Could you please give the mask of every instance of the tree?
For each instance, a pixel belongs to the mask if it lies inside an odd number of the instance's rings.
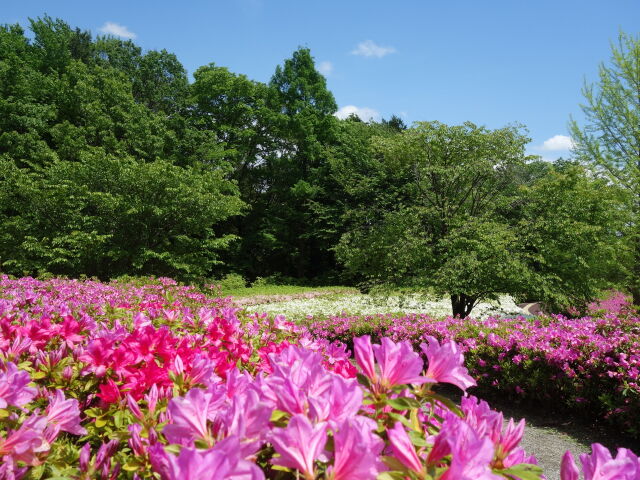
[[[235,238],[219,230],[218,225],[230,216],[239,214],[243,206],[235,185],[224,178],[225,172],[175,166],[165,161],[139,162],[127,157],[114,157],[97,152],[83,155],[78,162],[58,161],[37,172],[29,172],[6,160],[0,162],[0,264],[6,272],[19,275],[46,272],[76,276],[82,274],[108,278],[125,274],[150,274],[170,276],[191,281],[206,277],[220,262],[220,252]]]
[[[350,272],[370,283],[427,288],[439,294],[451,296],[452,314],[466,317],[481,299],[504,293],[531,296],[557,304],[590,299],[603,286],[618,258],[619,192],[577,168],[558,171],[536,162],[528,163],[524,151],[528,138],[516,127],[491,130],[468,123],[460,126],[448,126],[437,122],[425,123],[398,133],[374,138],[370,155],[345,157],[338,163],[334,162],[335,174],[350,198],[345,215],[346,229],[336,249],[339,258]]]
[[[515,236],[504,226],[496,212],[506,197],[507,188],[512,184],[512,170],[525,162],[524,146],[528,140],[515,126],[493,131],[469,123],[452,127],[436,122],[421,122],[415,127],[394,135],[375,139],[374,156],[363,171],[355,164],[353,175],[343,177],[344,184],[357,182],[357,177],[370,178],[361,186],[375,190],[361,196],[367,200],[350,213],[352,229],[343,236],[337,249],[338,255],[348,269],[361,273],[371,282],[430,287],[442,294],[450,294],[454,315],[467,316],[481,298],[500,292],[516,291],[524,266],[516,253],[518,247]]]
[[[617,45],[611,45],[612,55],[610,65],[601,64],[599,70],[599,82],[595,85],[584,84],[583,92],[586,102],[581,108],[585,116],[586,125],[581,128],[573,118],[570,123],[571,134],[575,143],[574,154],[577,158],[595,167],[628,192],[630,200],[630,222],[631,228],[627,235],[634,254],[627,284],[633,296],[633,303],[640,306],[640,37],[636,37],[620,32]]]
[[[273,150],[264,156],[260,169],[263,193],[253,209],[260,212],[260,223],[255,236],[256,242],[251,242],[252,251],[257,252],[267,261],[262,265],[298,278],[313,278],[333,264],[333,255],[327,246],[319,241],[314,223],[315,217],[311,205],[315,202],[324,201],[325,191],[322,183],[328,172],[327,147],[335,141],[337,119],[333,115],[337,109],[335,99],[326,86],[326,79],[316,70],[313,58],[307,48],[299,48],[282,66],[278,66],[269,84],[269,95],[267,105],[271,111],[271,116],[267,121],[274,139]]]

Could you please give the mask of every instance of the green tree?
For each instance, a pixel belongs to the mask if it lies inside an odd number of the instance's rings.
[[[0,260],[4,270],[16,274],[47,272],[70,275],[88,274],[106,278],[126,274],[146,274],[165,275],[187,280],[194,280],[209,275],[220,262],[220,252],[235,238],[218,230],[219,224],[230,216],[239,214],[243,206],[235,186],[224,178],[226,172],[174,166],[164,161],[138,162],[130,158],[93,153],[84,155],[79,162],[57,161],[39,172],[29,172],[6,160],[0,163],[0,250]]]
[[[504,293],[531,296],[557,304],[588,299],[606,284],[604,275],[616,261],[616,234],[620,209],[617,194],[579,170],[552,174],[554,168],[528,162],[523,150],[529,139],[515,127],[491,130],[468,123],[460,126],[449,126],[436,122],[425,122],[397,134],[373,138],[371,156],[344,157],[335,174],[351,199],[345,214],[347,229],[335,250],[349,271],[370,283],[429,288],[439,294],[450,295],[453,315],[467,316],[481,299]]]
[[[575,145],[574,153],[577,158],[594,166],[623,188],[629,192],[630,206],[630,220],[632,227],[628,232],[628,239],[634,253],[627,284],[633,296],[633,303],[640,306],[640,37],[620,33],[617,45],[612,44],[612,57],[609,65],[601,64],[599,70],[599,82],[595,85],[585,84],[583,91],[586,103],[581,105],[585,118],[585,126],[580,127],[577,121],[572,119],[570,123],[570,128]]]
[[[335,141],[337,119],[333,115],[337,109],[335,99],[326,86],[326,79],[317,71],[309,49],[301,48],[294,52],[292,57],[284,62],[284,66],[278,66],[269,84],[268,106],[271,114],[267,120],[273,139],[271,151],[264,154],[259,171],[261,194],[259,201],[254,204],[254,211],[259,212],[260,222],[250,243],[246,243],[245,250],[256,253],[265,260],[262,266],[300,278],[314,278],[333,264],[333,255],[317,236],[314,224],[314,211],[310,206],[315,202],[324,202],[326,191],[323,186],[323,180],[328,173],[327,147]]]

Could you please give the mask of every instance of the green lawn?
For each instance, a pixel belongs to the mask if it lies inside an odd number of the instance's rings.
[[[358,293],[358,290],[352,287],[337,286],[315,287],[308,287],[289,285],[266,285],[261,286],[231,289],[222,289],[223,296],[232,296],[238,298],[266,295],[293,295],[311,292],[326,292],[327,294],[336,293]]]

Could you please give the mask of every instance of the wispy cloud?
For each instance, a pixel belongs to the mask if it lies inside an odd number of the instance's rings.
[[[377,110],[367,107],[359,107],[353,105],[349,105],[342,107],[336,112],[335,116],[343,120],[353,114],[357,115],[361,120],[366,121],[377,121],[381,118],[380,114]]]
[[[333,64],[329,61],[323,61],[318,64],[317,68],[318,72],[319,72],[325,76],[329,76],[333,71]]]
[[[136,33],[132,32],[126,27],[113,22],[106,22],[99,30],[103,33],[112,35],[127,39],[132,39],[136,38]]]
[[[538,147],[540,150],[547,151],[558,151],[569,150],[573,148],[574,144],[573,140],[569,137],[564,135],[556,135],[548,139],[543,142],[542,146]]]
[[[367,40],[358,44],[356,48],[350,54],[357,55],[367,57],[372,57],[381,58],[389,54],[395,53],[396,51],[395,47],[377,45],[376,43],[371,40]]]

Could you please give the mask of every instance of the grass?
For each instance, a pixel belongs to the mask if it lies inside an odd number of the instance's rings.
[[[341,294],[358,293],[358,290],[352,287],[337,286],[315,287],[311,287],[288,285],[262,285],[262,286],[228,289],[222,289],[222,296],[232,296],[238,298],[243,298],[256,296],[279,295],[293,295],[302,294],[310,292],[322,292],[328,294]]]

